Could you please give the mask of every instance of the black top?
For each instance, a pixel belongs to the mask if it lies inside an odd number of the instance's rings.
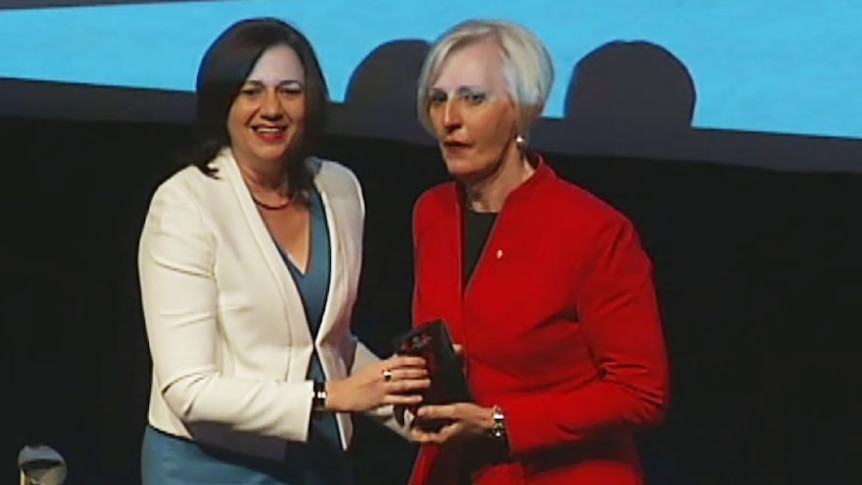
[[[464,244],[463,279],[465,287],[470,279],[482,254],[489,236],[497,217],[497,213],[478,213],[467,208],[464,221],[465,226],[464,235]]]

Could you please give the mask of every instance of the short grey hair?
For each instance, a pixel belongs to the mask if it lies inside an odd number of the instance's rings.
[[[423,64],[418,83],[417,104],[417,112],[420,122],[431,133],[433,129],[428,114],[430,103],[430,85],[437,76],[441,67],[450,54],[459,49],[486,40],[493,40],[498,46],[503,63],[504,75],[509,88],[509,93],[519,109],[519,127],[525,136],[533,122],[541,115],[552,87],[554,75],[553,64],[549,53],[544,45],[532,32],[521,26],[508,21],[496,20],[469,20],[454,26],[435,41]]]

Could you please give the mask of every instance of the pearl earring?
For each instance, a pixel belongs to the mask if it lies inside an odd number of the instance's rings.
[[[516,144],[519,148],[523,149],[526,143],[525,139],[522,135],[518,134],[515,139]]]

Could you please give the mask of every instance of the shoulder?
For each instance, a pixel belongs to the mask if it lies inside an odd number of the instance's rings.
[[[607,201],[581,186],[554,174],[545,180],[535,191],[528,208],[531,219],[538,221],[570,249],[572,255],[593,255],[607,251],[619,249],[620,244],[633,247],[641,244],[638,231],[627,215]]]
[[[550,205],[555,214],[568,220],[579,226],[581,230],[585,229],[599,231],[610,226],[620,227],[625,226],[631,226],[631,222],[626,215],[607,201],[578,185],[557,176],[554,180],[554,188],[548,194],[554,199]]]
[[[339,162],[312,157],[306,161],[313,174],[319,190],[325,192],[327,197],[331,200],[357,208],[364,216],[365,208],[364,198],[361,185],[353,171]]]
[[[150,202],[150,212],[165,205],[186,204],[194,204],[199,202],[209,186],[218,183],[218,176],[208,176],[201,172],[197,167],[187,166],[174,173],[156,187]]]
[[[198,168],[191,166],[178,171],[164,181],[156,188],[150,201],[139,239],[139,258],[157,253],[165,255],[180,254],[192,247],[203,256],[213,244],[212,236],[208,228],[206,207],[207,193],[212,192],[207,186],[219,182],[202,173]]]
[[[430,188],[420,194],[414,206],[414,221],[420,221],[424,219],[433,218],[449,210],[453,210],[457,201],[457,189],[454,182],[445,182]]]
[[[339,162],[315,157],[310,157],[305,161],[311,171],[323,181],[333,184],[341,183],[342,184],[358,184],[358,180],[352,170]]]
[[[340,163],[335,161],[312,157],[306,161],[315,178],[322,189],[331,192],[339,192],[346,191],[357,194],[361,192],[361,187],[359,182],[352,170]]]
[[[418,198],[413,208],[413,228],[414,244],[422,239],[422,235],[436,224],[445,223],[447,217],[457,210],[457,187],[454,182],[447,182],[435,186],[423,192]]]
[[[230,202],[230,179],[223,155],[213,158],[212,164],[217,170],[213,175],[207,175],[196,166],[188,165],[179,169],[163,181],[155,188],[149,203],[145,228],[152,230],[170,222],[191,231],[202,228],[212,223]]]

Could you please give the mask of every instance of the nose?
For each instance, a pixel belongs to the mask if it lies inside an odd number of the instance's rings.
[[[282,105],[278,96],[274,89],[267,89],[263,95],[261,107],[261,115],[267,118],[279,118],[283,113]]]
[[[459,128],[462,124],[462,120],[460,108],[456,103],[455,100],[448,100],[443,109],[443,125],[446,130],[450,132]]]

